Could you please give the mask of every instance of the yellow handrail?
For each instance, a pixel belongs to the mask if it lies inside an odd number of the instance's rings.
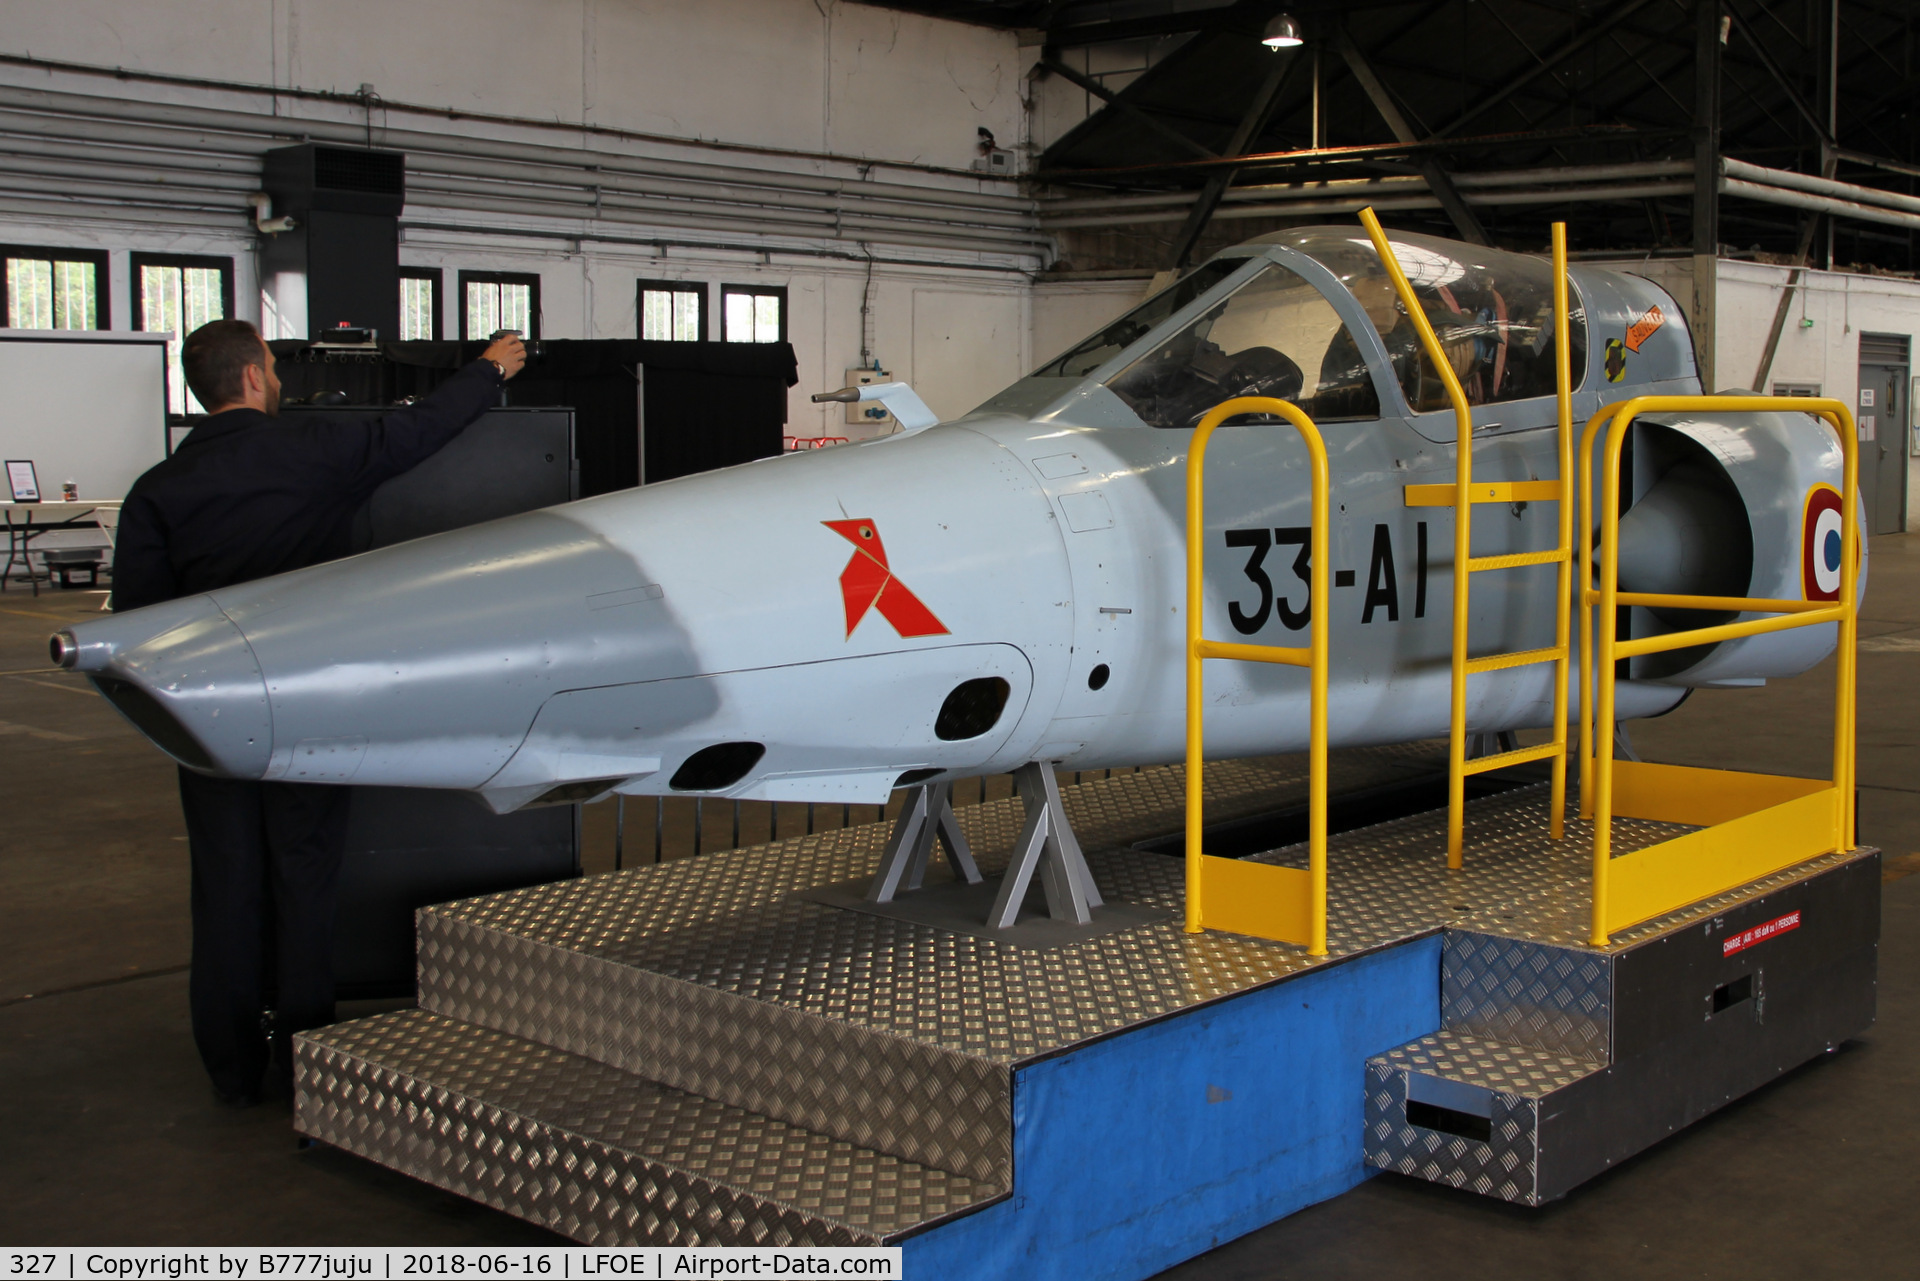
[[[1594,819],[1591,943],[1606,945],[1614,788],[1614,737],[1612,730],[1618,659],[1834,621],[1838,631],[1833,757],[1833,829],[1843,850],[1853,848],[1854,719],[1859,543],[1857,520],[1857,439],[1850,409],[1838,399],[1753,396],[1641,396],[1605,407],[1588,422],[1582,438],[1580,561],[1582,574],[1581,673],[1582,809]],[[1675,412],[1805,412],[1822,418],[1837,435],[1843,454],[1841,581],[1835,602],[1623,592],[1619,590],[1620,461],[1628,427],[1640,413]],[[1770,613],[1775,616],[1621,641],[1617,637],[1617,610],[1623,604],[1686,609]],[[1600,468],[1599,510],[1601,565],[1597,588],[1593,586],[1594,468]],[[1594,439],[1603,422],[1608,423],[1603,456],[1594,460]]]
[[[1309,858],[1306,944],[1311,955],[1326,955],[1326,799],[1329,581],[1329,468],[1324,442],[1312,419],[1295,405],[1274,398],[1244,397],[1225,401],[1206,414],[1196,428],[1188,452],[1186,529],[1187,571],[1186,620],[1186,932],[1199,933],[1207,926],[1203,889],[1203,661],[1212,658],[1266,662],[1307,667],[1309,674]],[[1309,643],[1304,649],[1208,641],[1202,634],[1204,595],[1204,461],[1211,435],[1226,419],[1243,414],[1264,414],[1282,417],[1296,429],[1308,448],[1311,468]]]
[[[1451,502],[1455,509],[1452,611],[1450,645],[1449,784],[1446,864],[1456,870],[1463,864],[1465,778],[1471,771],[1466,760],[1467,677],[1472,673],[1535,663],[1554,662],[1554,729],[1551,744],[1501,756],[1500,765],[1553,756],[1549,837],[1559,840],[1564,832],[1571,621],[1570,617],[1573,503],[1567,488],[1573,475],[1571,385],[1565,223],[1553,223],[1553,290],[1559,480],[1551,495],[1559,503],[1558,540],[1553,550],[1474,558],[1471,553],[1472,505],[1478,497],[1472,478],[1472,414],[1462,387],[1375,214],[1367,207],[1359,215],[1433,366],[1446,390],[1456,418],[1456,475]],[[1558,564],[1555,645],[1521,653],[1468,659],[1471,573],[1539,565]],[[1547,498],[1537,482],[1524,482],[1530,495]],[[1419,505],[1430,505],[1431,494],[1422,492]],[[1410,486],[1408,504],[1416,502]],[[1424,492],[1440,486],[1418,486]]]
[[[1572,384],[1566,231],[1565,222],[1552,223],[1553,317],[1556,374],[1556,426],[1558,449],[1558,476],[1562,487],[1558,507],[1557,549],[1562,553],[1557,576],[1555,646],[1559,654],[1554,670],[1553,740],[1559,748],[1552,761],[1549,838],[1556,841],[1563,838],[1569,737],[1567,728],[1571,657],[1572,560],[1575,501],[1570,489],[1576,477],[1573,450]]]

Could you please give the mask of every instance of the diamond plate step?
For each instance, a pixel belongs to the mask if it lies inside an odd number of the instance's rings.
[[[588,1244],[721,1245],[853,1245],[883,1243],[998,1200],[1006,1189],[874,1151],[633,1076],[595,1061],[421,1010],[407,1010],[316,1030],[295,1038],[297,1131]]]
[[[1611,1058],[1615,955],[1589,948],[1559,945],[1471,930],[1450,929],[1445,932],[1441,984],[1443,1026],[1451,1031],[1608,1063]]]
[[[1864,1029],[1873,1021],[1878,910],[1877,853],[1865,849],[1806,867],[1790,878],[1771,877],[1624,933],[1604,950],[1459,926],[1445,930],[1441,980],[1443,1030],[1368,1060],[1365,1149],[1369,1165],[1529,1205],[1541,1204]]]
[[[1557,1093],[1606,1068],[1596,1060],[1444,1030],[1368,1060],[1365,1149],[1369,1165],[1533,1206],[1542,1203],[1539,1161],[1543,1107]]]

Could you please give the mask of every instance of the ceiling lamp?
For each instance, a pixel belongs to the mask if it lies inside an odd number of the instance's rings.
[[[1261,43],[1273,50],[1296,47],[1305,43],[1298,22],[1291,14],[1280,14],[1270,20],[1263,31]]]

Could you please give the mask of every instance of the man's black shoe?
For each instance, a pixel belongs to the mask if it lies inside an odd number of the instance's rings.
[[[259,1091],[225,1090],[215,1088],[216,1099],[224,1106],[235,1109],[243,1109],[255,1107],[262,1103],[263,1097]]]

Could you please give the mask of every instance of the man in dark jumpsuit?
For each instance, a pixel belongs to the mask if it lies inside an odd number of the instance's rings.
[[[119,612],[314,565],[349,554],[352,516],[377,486],[427,459],[497,402],[502,383],[521,370],[526,356],[519,338],[503,338],[421,402],[376,416],[303,417],[295,425],[276,422],[280,390],[271,352],[247,322],[223,319],[199,328],[184,341],[181,357],[186,383],[211,415],[193,429],[171,456],[135,481],[122,509],[114,561],[114,608]],[[270,1066],[283,1092],[291,1081],[284,1051],[292,1034],[333,1021],[334,1001],[331,957],[337,884],[344,847],[349,792],[345,787],[214,778],[180,768],[179,782],[190,847],[193,938],[190,999],[195,1040],[219,1098],[237,1107],[259,1102]],[[270,1035],[284,1048],[279,1061],[269,1064]]]

